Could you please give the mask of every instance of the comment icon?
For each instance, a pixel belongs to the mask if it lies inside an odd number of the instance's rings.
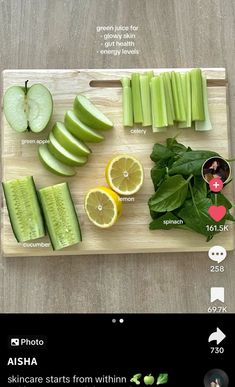
[[[226,258],[227,254],[227,252],[225,248],[221,246],[214,246],[210,248],[208,254],[209,258],[214,261],[219,263],[219,264]]]

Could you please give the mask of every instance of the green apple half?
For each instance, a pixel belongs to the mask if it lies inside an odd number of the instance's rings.
[[[83,95],[79,95],[75,97],[73,109],[74,107],[74,111],[80,120],[87,125],[94,129],[101,130],[107,130],[112,128],[113,127],[113,123],[88,99],[84,96]]]
[[[17,86],[13,86],[7,89],[4,95],[3,102],[3,107],[6,119],[11,127],[18,132],[23,132],[29,130],[36,133],[41,132],[47,125],[53,112],[53,102],[51,94],[45,86],[41,84],[35,84],[28,88],[26,81],[25,87]]]

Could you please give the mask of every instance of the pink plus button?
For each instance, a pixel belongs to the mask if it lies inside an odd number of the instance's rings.
[[[218,192],[222,190],[223,188],[223,183],[221,179],[219,178],[212,178],[214,179],[210,180],[209,184],[210,188],[210,190],[214,192]]]

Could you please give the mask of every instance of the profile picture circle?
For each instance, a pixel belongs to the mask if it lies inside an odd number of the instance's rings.
[[[229,379],[228,376],[223,370],[219,369],[213,369],[209,371],[208,371],[205,376],[204,379],[204,386],[207,387],[228,387],[229,383]]]
[[[229,163],[224,159],[221,157],[215,156],[206,160],[202,166],[202,176],[207,183],[209,184],[212,179],[216,178],[221,179],[222,182],[225,183],[228,181],[231,174],[231,168]]]

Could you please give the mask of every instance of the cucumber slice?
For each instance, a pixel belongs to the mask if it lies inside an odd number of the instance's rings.
[[[18,242],[25,242],[45,236],[45,231],[41,212],[34,183],[33,177],[29,176],[7,181],[2,183],[10,220],[13,232]]]
[[[74,166],[80,166],[84,165],[87,161],[87,157],[81,156],[77,156],[68,151],[64,148],[59,143],[51,132],[49,135],[49,141],[48,148],[52,155],[54,155],[58,160],[67,165]]]
[[[73,111],[67,111],[65,115],[64,122],[65,125],[68,130],[77,138],[83,141],[92,142],[100,142],[105,139],[104,138],[104,137],[94,130],[89,127],[81,121],[80,120]]]
[[[39,192],[39,196],[41,203],[48,231],[52,245],[54,250],[59,250],[66,247],[79,243],[82,239],[79,223],[77,216],[71,196],[69,188],[67,182],[40,189]]]
[[[74,105],[73,107],[76,114],[81,121],[85,124],[92,128],[99,130],[107,130],[112,128],[113,127],[113,123],[94,105],[91,101],[84,96],[82,95],[77,95],[74,101]]]
[[[83,142],[74,137],[66,128],[64,124],[61,122],[56,122],[53,128],[52,132],[57,141],[67,150],[72,153],[78,156],[88,156],[91,152],[91,151],[87,145]]]
[[[71,167],[62,163],[53,156],[48,149],[47,145],[45,144],[44,144],[39,146],[38,151],[39,158],[42,163],[46,169],[52,173],[62,176],[72,176],[76,174],[75,170]]]

